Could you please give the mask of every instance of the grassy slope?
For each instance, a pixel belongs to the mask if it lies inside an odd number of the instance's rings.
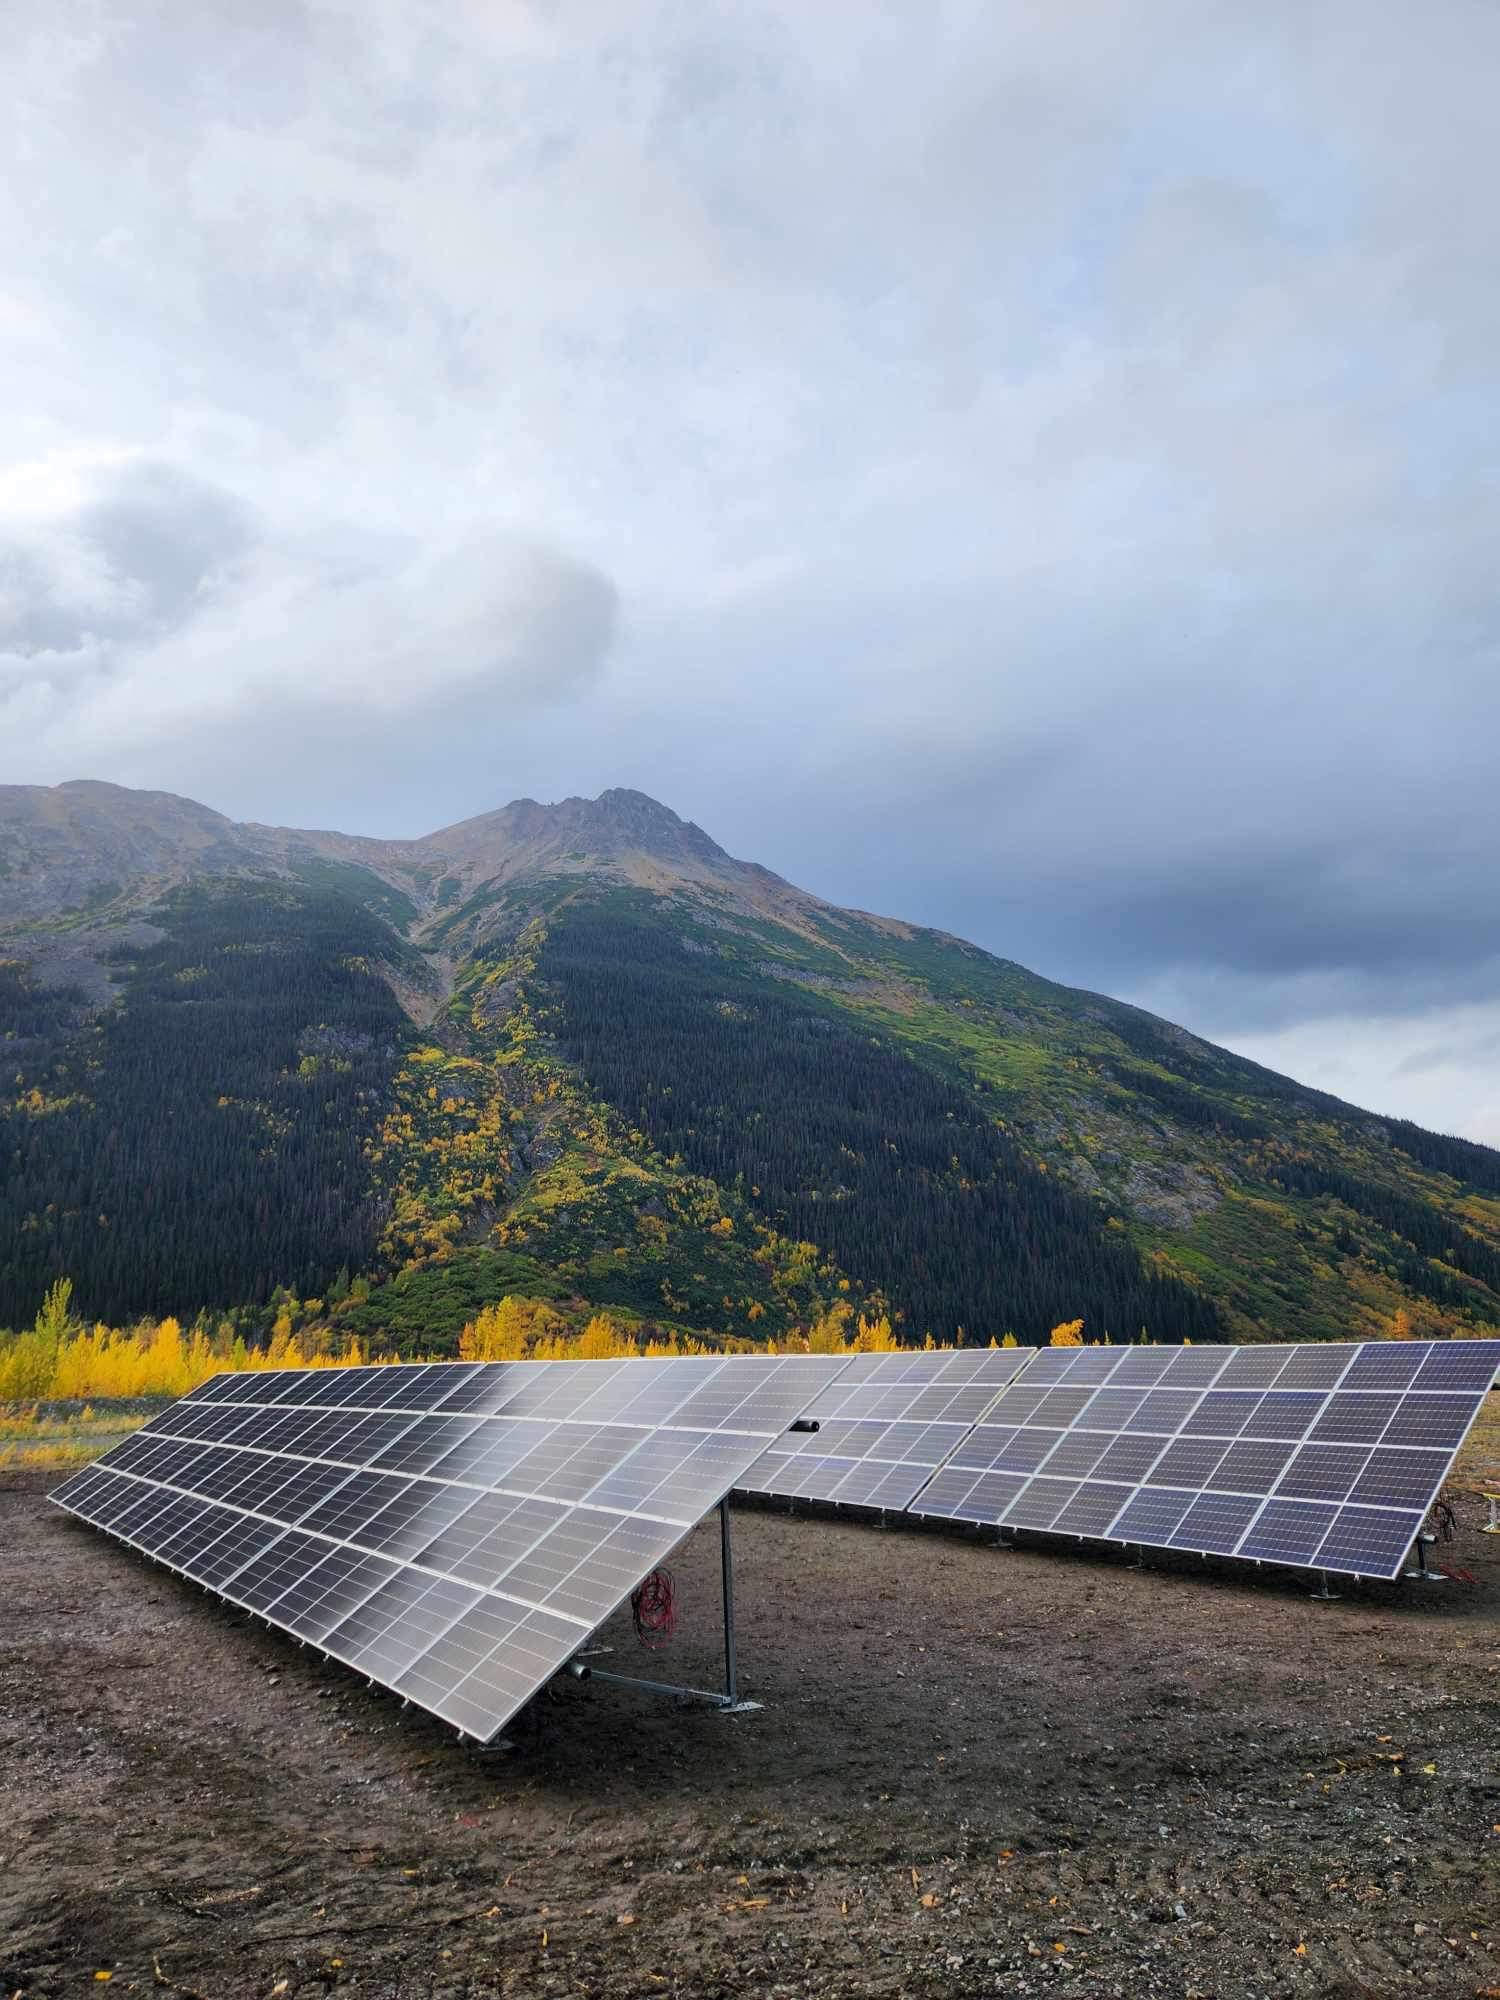
[[[999,1114],[1029,1148],[1120,1218],[1146,1254],[1160,1257],[1218,1299],[1233,1337],[1337,1338],[1380,1332],[1399,1306],[1440,1322],[1500,1326],[1500,1289],[1419,1254],[1396,1228],[1332,1195],[1298,1196],[1277,1181],[1286,1166],[1306,1163],[1437,1212],[1492,1249],[1500,1247],[1500,1194],[1426,1167],[1402,1149],[1402,1129],[1259,1068],[1120,1003],[1062,987],[930,933],[891,938],[874,926],[842,937],[864,983],[835,997],[901,1035],[922,1058],[989,1085]]]

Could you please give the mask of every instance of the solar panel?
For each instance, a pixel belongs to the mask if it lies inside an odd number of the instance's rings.
[[[491,1739],[784,1431],[850,1365],[847,1357],[792,1356],[394,1366],[268,1371],[214,1377],[51,1495],[67,1510],[325,1652],[482,1741]]]
[[[1500,1341],[1328,1343],[1273,1347],[1184,1346],[1041,1350],[1018,1380],[1002,1392],[908,1505],[912,1514],[1380,1577],[1397,1575],[1500,1366]]]
[[[860,1354],[805,1413],[821,1425],[817,1433],[784,1433],[738,1483],[739,1491],[758,1495],[810,1499],[886,1509],[905,1510],[932,1473],[959,1444],[1002,1389],[1028,1365],[1034,1350],[1016,1347]]]

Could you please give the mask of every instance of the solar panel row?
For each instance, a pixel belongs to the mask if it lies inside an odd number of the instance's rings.
[[[911,1512],[916,1515],[1374,1575],[1395,1575],[1448,1472],[1500,1358],[1500,1342],[1382,1342],[1290,1347],[1085,1348],[864,1356],[812,1408],[823,1424],[817,1436],[779,1438],[742,1482],[745,1492]],[[961,1379],[978,1390],[984,1407],[940,1405],[943,1388]],[[967,1420],[960,1432],[941,1417]]]
[[[1287,1347],[1092,1348],[1042,1351],[1017,1384],[1005,1390],[910,1505],[919,1515],[1376,1576],[1396,1575],[1451,1465],[1493,1374],[1500,1342],[1344,1343]]]
[[[62,1506],[482,1739],[487,1739],[552,1675],[847,1362],[841,1357],[688,1358],[647,1362],[465,1364],[260,1372],[214,1378],[53,1494]]]

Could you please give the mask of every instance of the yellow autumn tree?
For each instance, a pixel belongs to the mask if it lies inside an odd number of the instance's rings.
[[[31,1329],[14,1338],[0,1362],[0,1398],[32,1398],[48,1396],[58,1359],[71,1331],[71,1280],[58,1278],[48,1290]]]
[[[1404,1306],[1397,1309],[1393,1315],[1387,1329],[1387,1338],[1399,1341],[1409,1341],[1415,1338],[1414,1320],[1409,1310]]]
[[[847,1301],[837,1300],[825,1311],[807,1332],[807,1351],[816,1354],[841,1354],[847,1351],[846,1329],[854,1313]]]
[[[860,1313],[853,1345],[857,1352],[893,1352],[898,1346],[889,1317],[884,1314],[871,1320]]]
[[[606,1313],[599,1313],[590,1318],[571,1350],[578,1359],[607,1359],[636,1354],[635,1345],[625,1334],[622,1328]]]
[[[1049,1344],[1054,1347],[1075,1347],[1083,1345],[1084,1319],[1080,1318],[1060,1323],[1052,1329],[1049,1339]]]
[[[545,1302],[507,1294],[497,1304],[485,1307],[460,1331],[459,1354],[464,1360],[511,1360],[523,1358],[548,1343],[568,1337],[570,1326],[562,1314]]]
[[[61,1346],[55,1363],[50,1393],[60,1399],[81,1399],[101,1393],[105,1359],[111,1337],[109,1329],[101,1325],[91,1329],[84,1329]]]
[[[176,1318],[168,1316],[158,1324],[154,1337],[145,1355],[145,1370],[151,1385],[149,1393],[173,1396],[185,1395],[192,1385],[189,1374],[187,1353],[180,1324]]]
[[[508,1295],[497,1304],[482,1308],[474,1320],[465,1324],[459,1336],[458,1351],[460,1358],[469,1361],[491,1361],[521,1358],[525,1351],[526,1332],[522,1316],[518,1309],[521,1302]]]

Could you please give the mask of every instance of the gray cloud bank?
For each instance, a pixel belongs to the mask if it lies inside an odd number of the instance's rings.
[[[96,0],[20,0],[0,30],[15,107],[1,201],[0,361],[13,391],[0,459],[0,779],[39,782],[86,774],[177,789],[244,816],[413,832],[509,798],[638,783],[746,852],[840,899],[928,918],[1059,976],[1128,993],[1330,1086],[1500,1141],[1500,783],[1496,356],[1500,354],[1500,143],[1492,109],[1500,17],[1487,0],[1423,7],[1133,0],[1029,10],[963,5],[424,7],[398,0],[173,13]]]

